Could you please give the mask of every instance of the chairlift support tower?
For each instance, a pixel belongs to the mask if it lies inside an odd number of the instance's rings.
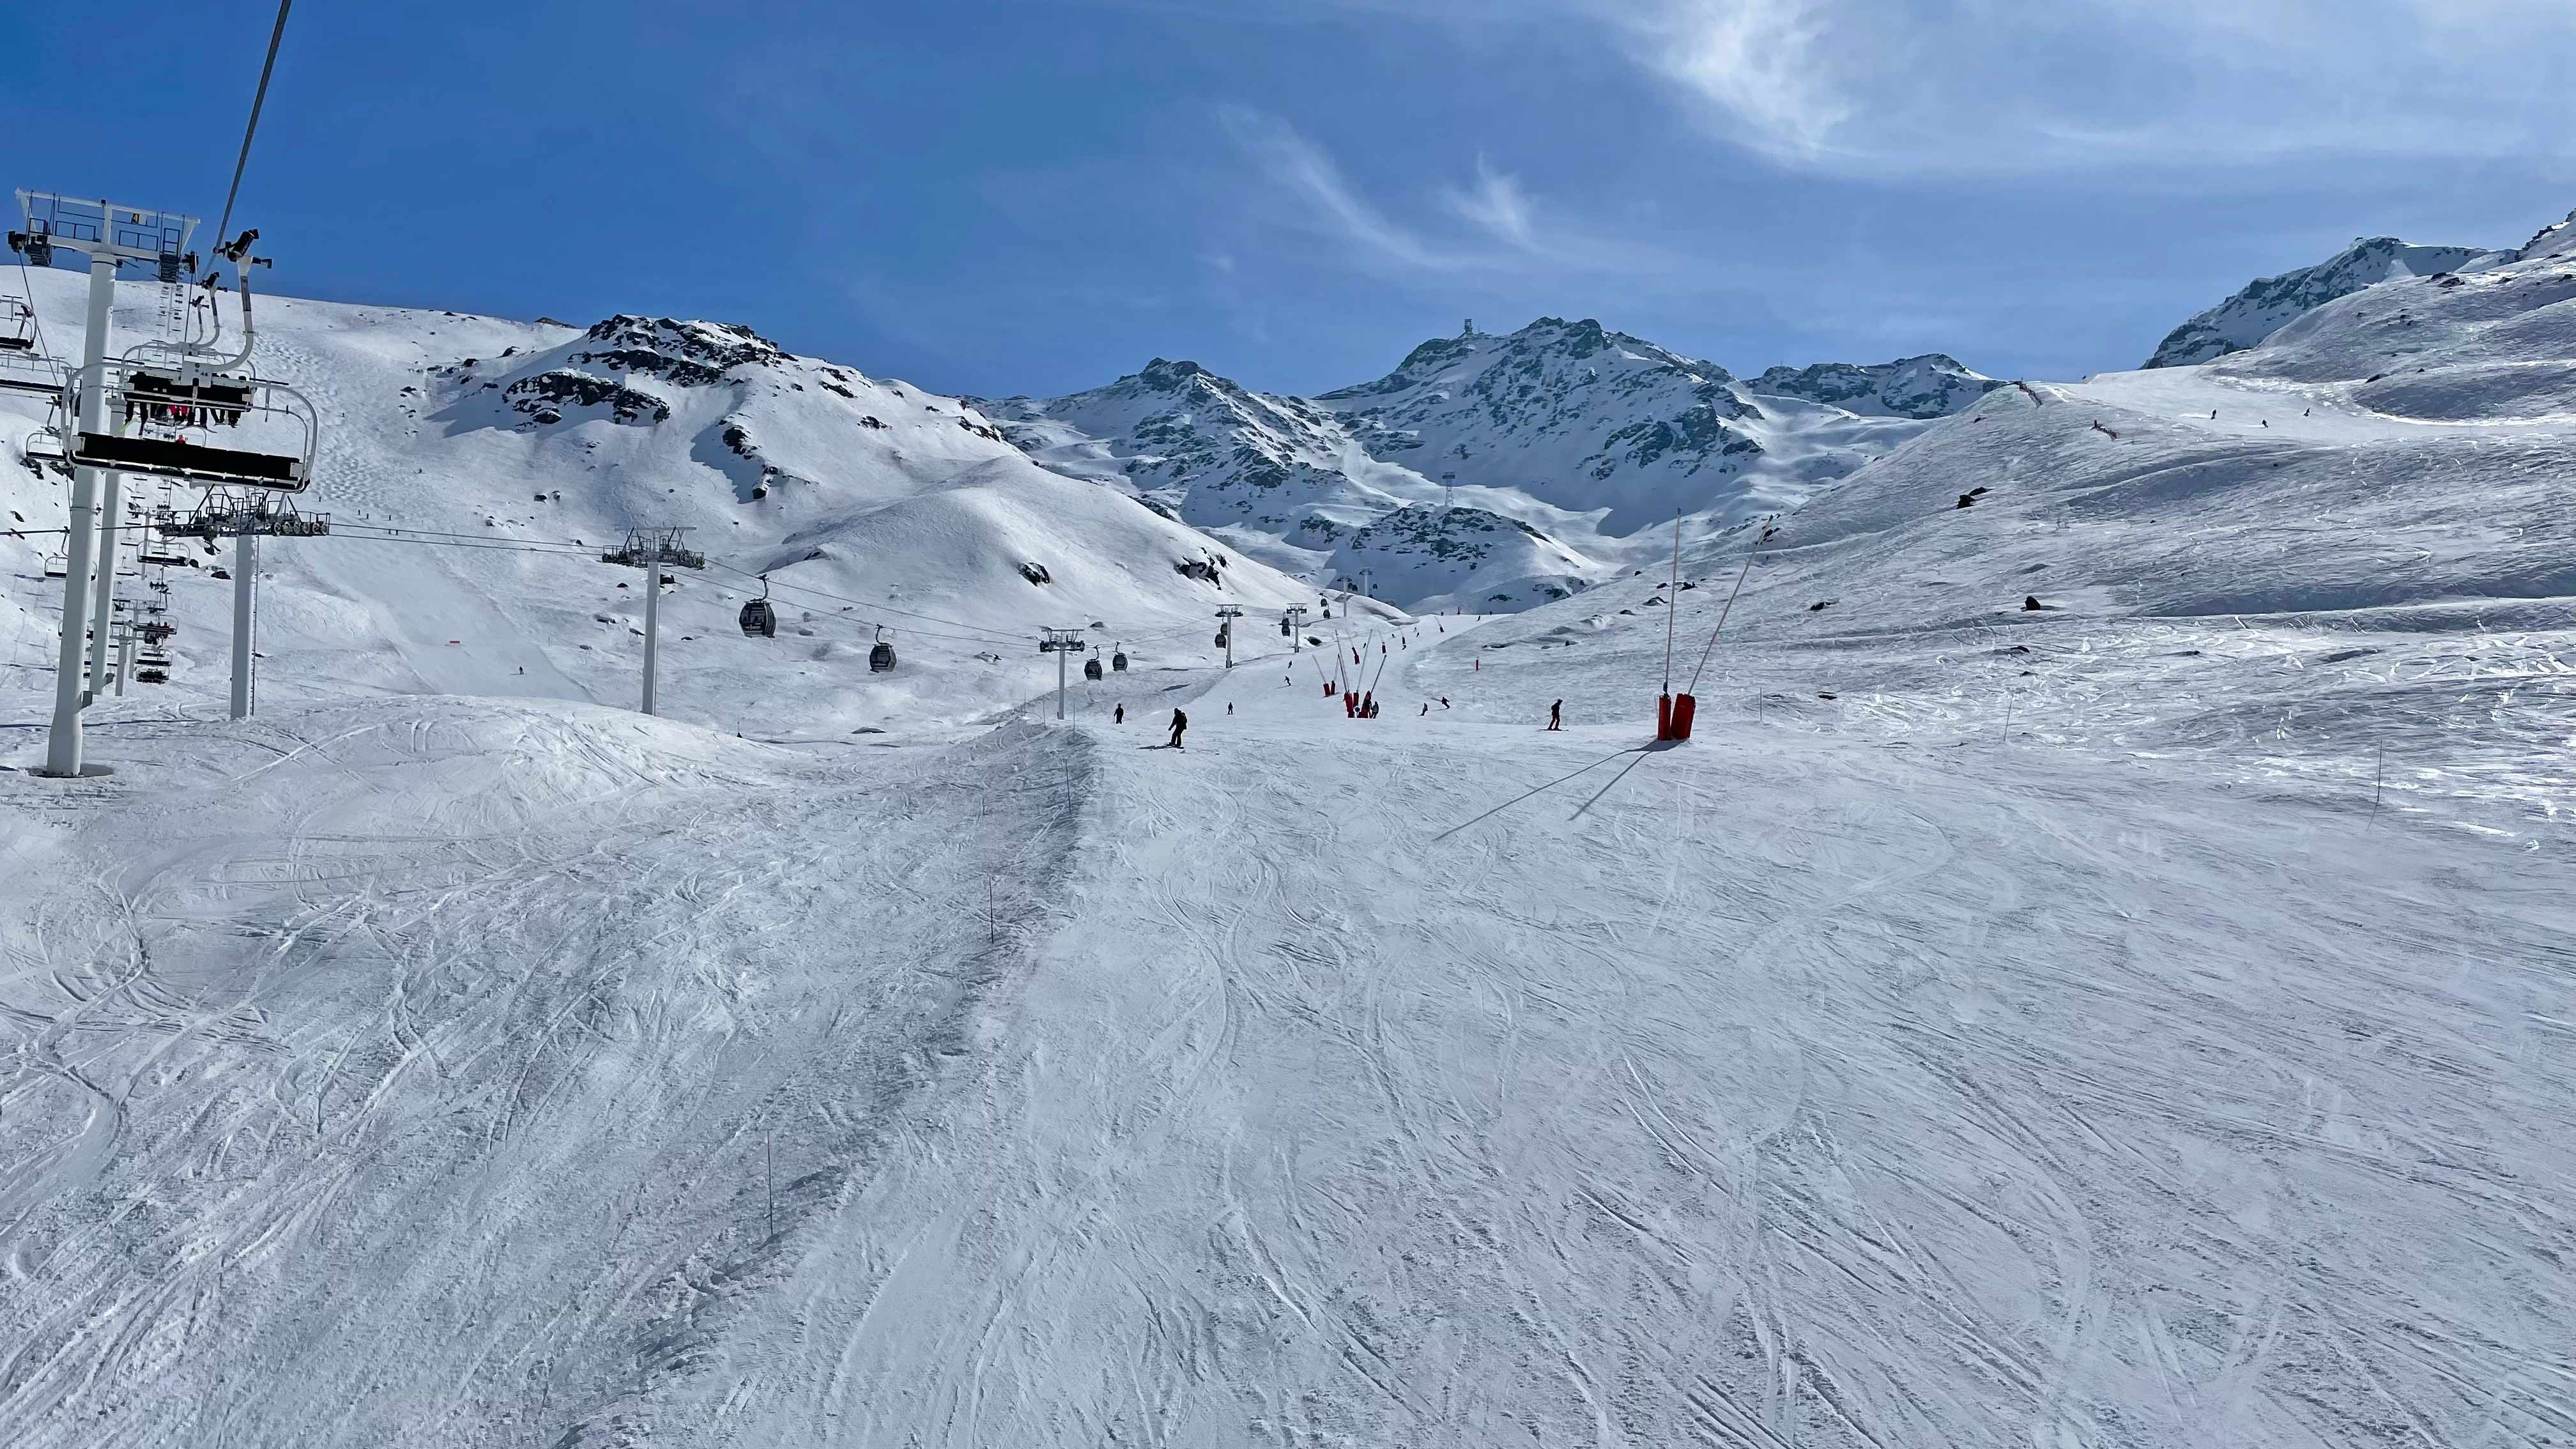
[[[1302,653],[1303,643],[1303,625],[1308,611],[1305,606],[1290,606],[1283,611],[1283,621],[1288,625],[1292,643],[1292,654]]]
[[[631,528],[622,544],[601,553],[602,562],[646,569],[648,581],[645,612],[645,640],[640,712],[648,716],[657,714],[658,640],[658,602],[665,566],[699,570],[706,566],[705,554],[685,548],[685,527]]]
[[[1083,629],[1048,629],[1039,646],[1040,652],[1057,654],[1059,668],[1056,717],[1060,722],[1066,715],[1065,699],[1068,681],[1068,660],[1072,654],[1084,652],[1087,646]]]
[[[1220,624],[1219,637],[1225,651],[1225,664],[1228,669],[1234,668],[1234,621],[1242,617],[1244,612],[1240,607],[1230,604],[1219,607],[1214,613]]]
[[[298,513],[290,500],[265,492],[234,494],[214,489],[197,508],[184,516],[166,509],[154,512],[151,531],[165,537],[194,537],[210,545],[225,537],[234,538],[232,664],[229,714],[232,719],[247,719],[253,711],[253,666],[255,646],[255,587],[258,563],[258,537],[319,537],[330,535],[330,515]]]
[[[56,247],[88,257],[89,278],[80,384],[76,389],[78,426],[83,434],[104,435],[111,431],[104,376],[116,273],[123,263],[150,263],[160,278],[176,280],[187,268],[186,250],[198,219],[176,213],[20,189],[17,194],[26,226],[7,235],[11,250],[35,265],[50,266]],[[56,699],[42,774],[59,779],[105,771],[84,768],[81,712],[89,700],[81,665],[91,618],[89,590],[102,538],[112,539],[118,474],[92,464],[75,466],[68,536],[69,550],[56,678]],[[113,428],[122,431],[121,414]]]

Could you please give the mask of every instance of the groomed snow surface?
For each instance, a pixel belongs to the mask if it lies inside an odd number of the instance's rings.
[[[1026,651],[990,680],[944,658],[929,681],[797,683],[813,644],[725,635],[704,591],[669,653],[675,719],[611,709],[631,651],[568,659],[571,699],[518,697],[517,651],[567,658],[516,567],[475,580],[498,640],[431,683],[328,667],[327,629],[284,618],[255,721],[225,723],[213,667],[93,710],[102,780],[0,782],[0,1441],[18,1445],[1869,1445],[2576,1445],[2576,940],[2568,397],[2512,366],[2570,350],[2562,261],[2360,292],[2221,364],[1991,394],[1788,518],[1736,601],[1687,746],[1644,749],[1672,612],[1687,684],[1753,530],[1691,549],[1681,591],[1639,574],[1511,618],[1334,619],[1301,655],[1256,611],[1228,674],[1194,634],[1053,710]],[[401,613],[315,543],[280,586],[376,627]],[[48,678],[23,662],[0,693],[0,764],[39,760]],[[1013,619],[1008,575],[938,602],[977,625]],[[1322,689],[1330,669],[1365,673],[1384,712],[1355,722]],[[988,539],[1008,514],[967,510],[922,538]],[[1131,603],[1181,629],[1186,593]]]

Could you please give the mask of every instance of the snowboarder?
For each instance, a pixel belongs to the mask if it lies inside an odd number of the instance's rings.
[[[1115,707],[1114,714],[1114,723],[1123,724],[1124,712],[1123,702]]]
[[[1551,704],[1549,722],[1547,727],[1548,731],[1556,731],[1561,729],[1561,714],[1562,700],[1558,699]]]
[[[1169,747],[1176,749],[1183,748],[1183,736],[1188,724],[1188,719],[1184,711],[1174,708],[1170,729]]]

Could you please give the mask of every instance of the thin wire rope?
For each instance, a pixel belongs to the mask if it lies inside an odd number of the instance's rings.
[[[17,255],[17,265],[22,277],[22,288],[28,308],[37,350],[49,360],[59,364],[59,359],[54,358],[45,338],[41,315],[36,306],[29,268],[25,257],[23,253]]]
[[[835,602],[872,609],[882,613],[919,619],[949,627],[992,636],[996,642],[1024,643],[1025,636],[965,622],[923,614],[869,601],[842,596],[805,585],[772,582],[772,587],[799,591]],[[710,560],[707,567],[756,581],[769,577]]]
[[[212,243],[218,246],[225,244],[229,224],[261,114],[292,0],[281,0],[252,105],[225,205]]]
[[[1769,538],[1774,530],[1772,526],[1766,524],[1757,535],[1752,547],[1724,606],[1692,677],[1688,692],[1694,693],[1737,597],[1762,546]]]

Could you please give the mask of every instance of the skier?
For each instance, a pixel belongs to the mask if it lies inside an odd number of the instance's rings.
[[[1427,716],[1429,706],[1427,702],[1421,706],[1421,716]]]
[[[1123,724],[1124,712],[1124,707],[1122,703],[1116,706],[1114,713],[1114,722],[1118,724]]]
[[[1234,712],[1234,706],[1232,702],[1227,703],[1227,713],[1230,717]]]
[[[1170,729],[1169,747],[1176,749],[1183,749],[1183,736],[1188,724],[1188,718],[1182,710],[1174,708]]]
[[[1450,703],[1446,697],[1440,697],[1439,701],[1444,709],[1452,708]]]
[[[1549,723],[1547,727],[1548,731],[1556,731],[1561,729],[1561,714],[1562,700],[1558,699],[1551,704]]]

